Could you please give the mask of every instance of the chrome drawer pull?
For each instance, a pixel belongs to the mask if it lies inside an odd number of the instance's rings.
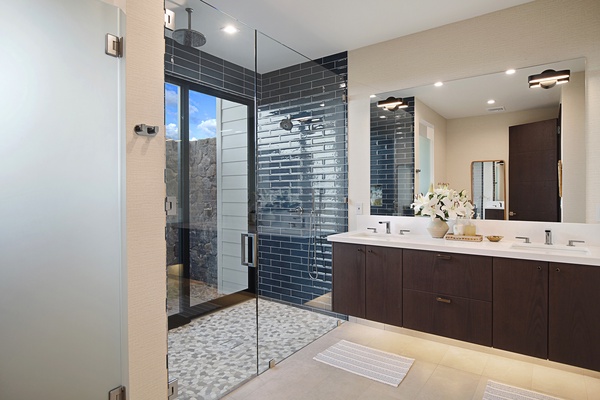
[[[450,299],[446,299],[441,297],[436,297],[436,301],[448,304],[452,303]]]
[[[437,258],[439,258],[445,260],[451,260],[451,256],[439,254],[437,254]]]

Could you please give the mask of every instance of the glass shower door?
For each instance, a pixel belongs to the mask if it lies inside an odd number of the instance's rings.
[[[253,151],[249,147],[253,133],[252,102],[192,82],[168,76],[165,86],[167,139],[166,145],[167,225],[167,265],[169,336],[169,377],[179,379],[180,393],[185,393],[183,398],[216,399],[257,373],[257,299],[254,290],[255,269],[246,262],[253,257],[253,240],[243,239],[247,252],[242,258],[240,251],[242,236],[251,231],[249,212],[249,181],[253,180]]]
[[[106,400],[110,390],[122,383],[121,338],[122,259],[124,164],[124,135],[119,117],[123,96],[124,61],[105,54],[105,34],[110,33],[119,36],[124,32],[124,15],[117,7],[95,0],[21,0],[2,3],[2,13],[7,16],[0,25],[3,55],[0,59],[0,107],[3,124],[0,149],[0,176],[2,220],[0,224],[0,383],[0,399],[75,399]]]

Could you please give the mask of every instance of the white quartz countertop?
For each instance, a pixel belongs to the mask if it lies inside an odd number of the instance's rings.
[[[335,242],[423,250],[508,258],[578,264],[594,266],[600,266],[600,247],[582,245],[578,244],[573,248],[562,245],[543,245],[543,243],[533,243],[529,246],[523,245],[518,241],[503,239],[499,242],[490,242],[485,238],[480,242],[473,242],[455,241],[443,239],[436,239],[426,235],[407,234],[403,235],[379,233],[373,234],[367,231],[352,231],[328,236],[328,241]]]

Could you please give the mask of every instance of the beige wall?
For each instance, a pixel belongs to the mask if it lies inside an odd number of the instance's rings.
[[[538,0],[527,4],[359,49],[349,52],[349,118],[349,209],[353,210],[356,202],[369,203],[369,94],[378,93],[430,84],[439,80],[451,80],[523,67],[542,64],[560,60],[586,57],[586,106],[585,135],[587,147],[586,168],[587,222],[594,222],[596,209],[600,205],[600,159],[594,155],[600,151],[600,113],[593,111],[600,109],[600,47],[597,42],[600,35],[600,3],[596,0],[574,0],[567,2],[559,0]],[[349,220],[350,230],[356,228],[356,216],[350,211]]]
[[[447,176],[449,185],[458,190],[467,189],[471,194],[471,183],[470,174],[472,161],[483,160],[506,160],[506,166],[510,169],[509,152],[509,126],[522,124],[550,119],[558,117],[558,107],[551,107],[542,109],[514,112],[493,114],[489,115],[448,120],[447,129],[447,144],[446,148],[447,166]]]
[[[586,222],[585,207],[580,207],[581,199],[585,199],[586,175],[585,150],[585,81],[583,73],[576,73],[571,76],[569,84],[562,86],[561,98],[562,110],[561,115],[562,129],[561,142],[563,166],[563,193],[562,220],[570,222]]]
[[[126,33],[125,37],[126,69],[126,218],[127,299],[125,307],[128,335],[123,355],[128,366],[125,379],[129,398],[135,400],[167,399],[167,372],[166,368],[167,338],[165,265],[166,251],[164,232],[165,223],[164,200],[166,188],[162,178],[165,166],[164,111],[164,75],[163,0],[127,0]],[[132,127],[140,123],[162,126],[158,137],[148,138],[135,135]]]

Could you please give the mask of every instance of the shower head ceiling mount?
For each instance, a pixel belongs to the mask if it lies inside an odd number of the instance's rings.
[[[188,29],[178,29],[173,32],[172,37],[174,41],[182,45],[196,48],[203,46],[206,42],[206,37],[201,33],[192,29],[191,24],[193,8],[187,8],[185,9],[188,14]]]

